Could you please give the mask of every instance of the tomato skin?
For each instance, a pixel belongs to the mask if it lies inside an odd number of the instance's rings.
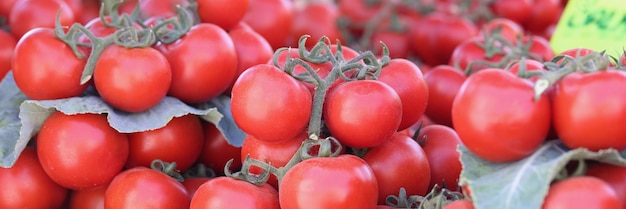
[[[299,38],[303,35],[310,35],[305,44],[306,48],[310,49],[324,36],[334,43],[335,41],[339,41],[342,43],[346,43],[342,36],[338,26],[336,22],[339,17],[339,11],[335,3],[329,2],[310,2],[301,7],[294,7],[293,19],[291,33],[293,40],[290,46],[298,47]]]
[[[369,149],[367,153],[363,156],[363,160],[367,162],[375,174],[378,185],[378,204],[386,204],[386,198],[390,195],[397,195],[400,188],[405,188],[408,195],[419,195],[423,196],[427,193],[429,181],[431,178],[430,166],[426,155],[418,143],[411,138],[403,134],[396,133],[385,143],[379,146]]]
[[[251,67],[255,65],[265,63],[272,58],[274,52],[272,48],[267,41],[258,33],[251,29],[245,29],[244,26],[235,29],[231,29],[228,33],[233,42],[236,51],[237,63],[237,69],[235,75],[235,77],[231,83],[227,91],[230,93],[235,80],[246,70]]]
[[[473,203],[468,199],[461,199],[448,204],[447,205],[442,208],[444,209],[474,209]]]
[[[402,105],[402,120],[397,130],[403,130],[418,122],[418,121],[424,113],[428,100],[428,87],[419,67],[407,59],[391,59],[387,65],[383,67],[377,81],[381,81],[393,88],[400,98]]]
[[[378,189],[378,184],[374,173],[365,161],[353,155],[341,155],[337,157],[317,158],[307,159],[297,164],[286,172],[279,187],[279,195],[280,207],[283,209],[310,209],[329,208],[358,209],[373,209],[377,207]]]
[[[188,193],[190,198],[194,198],[193,197],[200,186],[208,181],[212,179],[213,178],[205,177],[195,177],[191,178],[186,178],[182,183],[182,184],[186,189]]]
[[[241,147],[236,147],[228,143],[223,134],[211,123],[203,122],[204,138],[204,145],[198,160],[201,163],[215,171],[218,176],[224,174],[224,169],[227,162],[231,159],[233,159],[230,169],[233,170],[239,170],[242,164],[241,163],[240,152],[241,154]]]
[[[535,34],[542,34],[549,26],[557,23],[563,11],[563,8],[560,4],[560,0],[534,0],[532,9],[529,14],[529,19],[521,24],[525,27],[524,28]]]
[[[519,24],[526,22],[530,18],[530,14],[533,8],[533,0],[494,0],[490,5],[491,10],[498,16],[504,18],[511,20]]]
[[[0,17],[4,18],[6,21],[9,18],[11,9],[18,0],[2,0],[4,1],[0,1]]]
[[[176,209],[188,209],[191,201],[187,191],[183,185],[174,179],[156,170],[149,169],[145,167],[135,167],[124,171],[117,175],[110,184],[105,193],[105,209],[119,209],[142,208],[152,208],[157,209],[161,208]]]
[[[187,103],[200,103],[211,99],[223,93],[231,84],[234,80],[237,69],[237,56],[234,44],[228,33],[216,25],[208,23],[202,23],[192,27],[192,28],[185,36],[173,43],[165,45],[160,51],[165,55],[172,68],[172,83],[169,89],[168,95],[178,98]]]
[[[193,165],[201,153],[204,141],[203,128],[198,116],[190,114],[180,117],[176,117],[171,120],[163,127],[158,129],[128,134],[129,144],[129,155],[125,167],[130,168],[138,166],[150,167],[153,160],[158,159],[168,162],[176,162],[176,170],[185,171]]]
[[[302,143],[307,137],[307,133],[304,132],[291,139],[280,141],[281,142],[270,143],[259,140],[252,136],[248,135],[245,139],[241,149],[241,164],[247,157],[264,162],[268,162],[273,166],[278,168],[285,166],[300,147]],[[278,180],[276,176],[272,175],[268,179],[267,183],[277,189],[278,189]],[[254,166],[250,168],[250,172],[256,174],[261,174],[262,169]]]
[[[96,188],[85,190],[75,190],[70,193],[69,202],[69,209],[81,209],[85,208],[96,209],[104,209],[104,199],[106,190],[108,187],[108,185],[103,185]]]
[[[66,115],[61,112],[55,112],[44,121],[37,138],[37,150],[42,167],[53,180],[64,187],[76,190],[88,189],[109,183],[122,169],[128,155],[128,139],[126,135],[118,132],[109,126],[105,115],[91,114]]]
[[[474,73],[480,70],[485,69],[490,67],[482,64],[471,64],[477,61],[484,61],[492,63],[499,63],[504,57],[504,55],[497,53],[490,57],[488,57],[485,49],[481,46],[484,42],[481,37],[475,37],[466,40],[459,44],[454,50],[450,58],[449,65],[454,66],[464,71],[470,70],[470,73]]]
[[[453,102],[461,87],[467,78],[461,71],[449,65],[441,65],[433,67],[429,72],[424,74],[424,79],[427,84],[429,93],[428,103],[425,110],[425,115],[435,123],[451,127],[453,126],[451,112]]]
[[[422,142],[421,146],[430,165],[431,179],[429,186],[429,191],[433,188],[435,184],[442,186],[445,184],[446,188],[452,191],[459,191],[458,182],[462,168],[460,160],[460,155],[457,151],[457,147],[462,144],[461,140],[455,130],[447,126],[434,124],[422,128],[417,139]]]
[[[0,30],[0,79],[4,78],[6,75],[11,69],[11,61],[13,54],[15,48],[17,44],[17,40],[9,33],[3,30]]]
[[[3,188],[0,192],[0,208],[59,208],[63,203],[69,190],[54,182],[44,171],[39,162],[36,149],[32,147],[26,147],[21,153],[19,157],[13,166],[9,168],[0,168],[0,182]]]
[[[548,193],[543,202],[542,209],[555,209],[564,208],[579,209],[587,208],[610,209],[621,209],[622,207],[620,201],[615,192],[610,186],[609,184],[597,178],[588,176],[580,176],[576,177],[572,177],[552,184],[549,189]]]
[[[144,18],[157,17],[167,18],[176,16],[177,14],[176,5],[186,5],[188,1],[180,0],[142,0],[137,2],[139,3],[141,14]]]
[[[289,0],[249,0],[249,5],[248,10],[242,19],[252,28],[266,39],[273,49],[277,49],[286,45],[290,34],[291,29],[293,20],[293,3]]]
[[[361,148],[374,147],[384,143],[397,131],[402,119],[402,103],[396,91],[388,85],[381,81],[373,80],[359,80],[342,83],[328,92],[325,101],[323,111],[323,117],[328,128],[332,135],[342,144],[350,147]],[[365,125],[363,121],[369,121]],[[344,114],[349,111],[351,114]]]
[[[274,188],[267,184],[263,184],[259,186],[243,181],[228,177],[217,177],[201,185],[192,199],[190,209],[219,209],[234,208],[267,209],[279,209],[278,192]]]
[[[242,73],[233,86],[231,104],[232,115],[235,122],[244,132],[260,140],[271,142],[277,142],[293,138],[304,131],[309,121],[312,104],[312,96],[308,89],[298,81],[283,71],[272,65],[264,64],[260,64],[252,67]]]
[[[17,85],[24,94],[31,99],[38,100],[46,100],[66,98],[77,96],[83,93],[88,85],[80,85],[80,79],[87,59],[78,59],[74,54],[69,46],[54,37],[53,29],[43,28],[38,28],[30,31],[21,38],[15,47],[12,58],[12,69],[15,81]],[[58,68],[60,62],[64,64],[64,68]],[[56,53],[49,53],[52,51]]]
[[[198,8],[198,14],[200,18],[201,22],[212,23],[217,25],[225,30],[229,30],[236,25],[241,21],[248,10],[249,2],[251,0],[235,0],[237,1],[229,0],[197,0]]]
[[[484,69],[472,75],[465,81],[453,103],[452,110],[452,119],[454,127],[463,143],[470,151],[486,160],[494,162],[509,162],[518,160],[529,155],[537,149],[547,136],[551,123],[551,108],[548,96],[544,94],[536,101],[534,101],[533,81],[522,79],[501,69]]]
[[[543,59],[538,61],[549,61],[555,56],[555,52],[554,51],[550,45],[549,41],[545,38],[541,36],[533,35],[528,35],[523,38],[523,43],[525,44],[529,44],[527,43],[532,42],[529,51],[534,54],[539,56],[539,57]]]
[[[590,163],[587,168],[586,175],[595,177],[600,179],[606,182],[613,188],[617,195],[620,199],[624,207],[626,207],[626,167],[605,163]]]
[[[577,72],[568,75],[558,81],[553,93],[553,122],[555,130],[557,134],[564,144],[573,149],[583,147],[595,151],[608,148],[613,148],[620,150],[626,148],[626,132],[620,124],[626,123],[626,108],[623,104],[626,97],[626,73],[618,70],[606,70],[585,74]],[[610,91],[605,91],[608,89],[613,89]]]
[[[494,18],[487,22],[481,26],[481,30],[488,34],[494,34],[497,30],[504,39],[508,41],[512,44],[516,44],[518,37],[523,35],[523,30],[521,26],[517,23],[509,19],[503,18]]]
[[[370,46],[372,50],[376,55],[381,56],[383,52],[382,45],[379,43],[382,42],[388,47],[389,53],[389,58],[405,58],[409,56],[410,52],[410,38],[406,32],[402,31],[393,31],[388,29],[386,30],[376,30],[372,36],[370,43]]]
[[[16,1],[11,10],[9,18],[9,26],[11,29],[11,33],[18,39],[30,30],[39,27],[50,28],[54,28],[55,24],[55,18],[59,9],[61,10],[60,17],[60,22],[62,26],[71,26],[75,21],[75,15],[67,3],[62,0],[19,0],[21,1]]]

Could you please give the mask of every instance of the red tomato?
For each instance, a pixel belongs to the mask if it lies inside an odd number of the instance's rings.
[[[626,99],[626,73],[619,70],[605,70],[591,73],[575,72],[568,75],[558,81],[553,93],[553,124],[557,134],[564,144],[573,149],[583,147],[595,151],[603,149],[612,148],[619,150],[626,148],[626,131],[621,124],[626,123],[626,106],[623,105]],[[611,92],[606,90],[611,88]]]
[[[372,19],[378,12],[381,8],[382,4],[383,3],[375,2],[377,4],[367,4],[370,3],[365,1],[359,0],[342,0],[338,2],[338,7],[341,15],[347,17],[351,22],[359,24],[363,24]]]
[[[424,127],[420,131],[418,141],[421,141],[421,146],[430,165],[431,181],[430,179],[429,190],[433,188],[435,184],[442,187],[445,183],[446,188],[452,191],[459,191],[458,182],[462,168],[460,160],[460,155],[457,151],[457,147],[462,144],[461,140],[455,130],[447,126],[439,125],[436,124]]]
[[[586,208],[609,209],[622,209],[621,203],[619,198],[609,184],[597,178],[588,176],[580,176],[576,177],[573,177],[554,183],[550,187],[548,193],[543,202],[542,209],[558,209],[562,208],[581,209]]]
[[[230,169],[233,170],[238,170],[241,166],[241,160],[240,156],[241,151],[241,147],[236,147],[229,144],[222,133],[211,123],[203,122],[204,137],[205,141],[198,161],[203,164],[209,168],[213,169],[218,175],[224,174],[224,169],[227,162],[231,159],[233,159]]]
[[[17,40],[9,33],[3,30],[0,30],[0,80],[5,77],[5,76],[11,69],[11,59],[13,55],[14,50],[17,44]]]
[[[213,178],[203,177],[195,177],[193,178],[185,178],[182,184],[186,189],[188,193],[190,198],[192,198],[195,194],[199,187],[203,184],[212,179]]]
[[[192,28],[185,36],[173,43],[165,45],[161,48],[161,52],[167,57],[172,69],[172,83],[168,93],[171,96],[178,98],[187,103],[200,103],[211,99],[223,93],[231,85],[234,80],[237,69],[237,54],[232,40],[225,31],[216,25],[208,23],[202,23],[192,27]]]
[[[375,174],[365,161],[353,155],[341,155],[337,157],[331,157],[313,158],[305,160],[297,164],[285,173],[279,186],[279,195],[280,207],[283,209],[316,209],[322,208],[363,209],[375,209],[377,204],[378,192],[378,185]]]
[[[480,70],[485,69],[490,67],[484,64],[474,63],[478,61],[483,62],[487,62],[495,64],[499,64],[504,57],[504,53],[496,53],[491,56],[487,57],[487,51],[481,46],[485,44],[484,40],[480,37],[476,37],[465,40],[461,43],[455,48],[453,53],[450,59],[449,65],[457,67],[463,71],[467,71],[469,69],[472,74]]]
[[[449,65],[440,65],[433,68],[428,72],[424,74],[424,79],[428,85],[429,96],[428,103],[425,110],[425,114],[435,123],[452,127],[452,121],[451,112],[453,101],[467,77],[459,70]]]
[[[323,115],[327,127],[332,135],[342,144],[350,147],[361,148],[375,147],[384,143],[397,131],[402,119],[402,104],[401,99],[393,88],[383,82],[375,80],[358,80],[339,84],[328,93],[324,102]]]
[[[339,28],[336,22],[339,16],[339,11],[334,2],[324,2],[320,1],[318,2],[313,2],[307,3],[302,7],[294,7],[293,20],[291,30],[291,34],[294,38],[294,39],[290,46],[298,47],[298,40],[303,35],[310,35],[310,38],[306,42],[306,47],[310,49],[316,44],[321,37],[325,36],[333,42],[338,40],[345,44],[345,41],[341,35]]]
[[[100,5],[101,2],[97,0],[84,0],[86,1],[81,1],[81,6],[82,6],[80,14],[76,16],[76,21],[84,25],[85,25],[90,21],[95,18],[99,18],[99,12],[101,4]]]
[[[5,19],[6,21],[9,18],[11,9],[18,0],[2,0],[4,1],[0,1],[0,17]]]
[[[217,177],[200,186],[192,199],[190,209],[218,209],[235,208],[258,209],[279,209],[278,192],[274,188],[267,184],[262,184],[261,186],[257,186],[248,182],[228,177]]]
[[[428,87],[424,78],[418,66],[406,59],[392,59],[388,64],[383,67],[377,81],[381,81],[393,88],[400,98],[402,105],[402,120],[397,130],[403,130],[418,122],[424,113],[428,100]]]
[[[273,49],[277,49],[286,45],[289,38],[293,20],[293,3],[289,0],[249,0],[249,7],[243,19],[247,24],[265,38],[272,47]]]
[[[523,23],[530,19],[531,12],[533,8],[533,0],[494,0],[490,5],[491,10],[498,16],[504,18],[511,20],[519,24]]]
[[[85,190],[75,190],[70,193],[69,199],[69,203],[70,209],[83,209],[87,208],[94,209],[104,209],[104,201],[106,189],[108,188],[108,185],[103,185],[96,188]]]
[[[481,158],[494,162],[509,162],[518,160],[531,154],[538,148],[547,136],[551,123],[551,108],[549,99],[547,95],[543,95],[535,102],[532,81],[520,78],[501,69],[484,69],[471,76],[465,81],[453,103],[452,110],[452,118],[454,127],[463,143],[468,149]]]
[[[150,167],[153,160],[158,159],[168,162],[176,162],[176,170],[185,171],[193,165],[201,153],[204,141],[203,128],[198,116],[190,114],[183,116],[174,118],[167,123],[164,127],[158,129],[147,131],[132,133],[128,134],[129,146],[129,155],[125,167],[130,168],[138,166]]]
[[[71,26],[75,21],[75,15],[67,3],[62,0],[19,0],[21,1],[16,1],[11,10],[9,18],[9,27],[11,28],[11,32],[15,37],[20,38],[27,32],[32,29],[40,27],[49,28],[54,28],[55,24],[55,18],[60,9],[61,10],[59,19],[62,26]]]
[[[109,27],[102,22],[102,18],[98,16],[88,21],[85,25],[86,28],[96,37],[103,38],[113,34],[119,29],[114,27]],[[78,40],[81,42],[86,43],[91,43],[91,40],[89,39],[87,35],[81,35]],[[112,20],[111,16],[106,16],[105,15],[104,20],[108,23],[112,22]],[[134,22],[132,24],[134,28],[139,29],[141,29],[141,25],[138,24]]]
[[[12,69],[15,81],[17,85],[24,94],[31,99],[38,100],[46,100],[66,98],[78,96],[84,92],[88,85],[80,85],[80,79],[87,59],[78,59],[75,55],[70,47],[55,37],[52,29],[42,28],[32,30],[19,40],[13,53],[12,60]],[[63,67],[59,69],[59,63],[63,63]],[[49,52],[54,51],[54,53]]]
[[[294,138],[279,142],[274,143],[270,143],[259,140],[249,135],[245,139],[241,149],[241,159],[242,164],[247,157],[269,163],[273,166],[279,168],[285,166],[297,152],[303,142],[307,137],[307,133],[303,132]],[[278,189],[278,180],[275,175],[271,175],[267,182],[270,185],[277,189]],[[256,174],[260,174],[263,169],[256,167],[251,167],[249,172]]]
[[[588,165],[585,175],[596,177],[608,183],[615,191],[617,195],[620,199],[624,207],[626,207],[626,167],[605,163],[592,163]]]
[[[143,167],[135,167],[124,171],[117,175],[110,184],[105,193],[105,209],[128,209],[132,208],[175,209],[189,209],[191,199],[186,189],[181,183],[161,172]]]
[[[554,51],[550,45],[549,41],[545,38],[541,36],[533,35],[528,35],[523,38],[523,43],[526,44],[530,44],[529,52],[530,52],[542,59],[538,61],[549,61],[555,56],[555,52]]]
[[[515,75],[519,75],[521,66],[522,67],[524,67],[526,72],[535,71],[545,71],[544,64],[541,62],[536,60],[528,59],[526,59],[523,64],[521,61],[517,61],[510,65],[508,69],[511,73]],[[533,78],[537,80],[538,77]]]
[[[248,134],[260,140],[270,142],[278,142],[293,138],[297,135],[305,131],[309,121],[312,105],[312,96],[308,89],[298,81],[283,71],[272,65],[264,64],[254,66],[243,72],[234,84],[232,92],[231,109],[233,118],[238,127]]]
[[[249,0],[197,0],[198,8],[198,14],[200,18],[201,22],[210,23],[216,24],[225,30],[229,30],[240,22],[243,18],[246,13],[249,9]]]
[[[472,209],[476,208],[473,205],[473,204],[470,199],[460,199],[462,200],[457,200],[450,203],[443,207],[443,209]]]
[[[255,65],[265,63],[272,58],[274,52],[272,48],[267,41],[258,33],[251,29],[247,29],[243,28],[244,26],[237,29],[233,29],[229,31],[229,35],[233,42],[236,51],[237,63],[237,69],[235,75],[235,77],[231,83],[228,92],[232,91],[232,86],[241,73],[251,67]]]
[[[394,31],[390,29],[383,29],[379,30],[376,30],[372,35],[370,43],[370,47],[373,52],[378,56],[382,56],[382,47],[381,42],[385,44],[388,48],[390,58],[405,58],[409,56],[410,50],[410,36],[404,31]]]
[[[155,49],[149,47],[145,48],[126,48],[116,45],[110,45],[104,50],[96,63],[93,75],[95,87],[103,100],[115,108],[128,112],[142,112],[151,108],[160,102],[165,96],[172,80],[172,70],[165,56]]]
[[[76,190],[91,189],[108,183],[121,171],[128,156],[128,139],[126,135],[118,132],[109,126],[105,115],[89,114],[66,115],[61,112],[55,112],[45,120],[37,137],[37,150],[42,167],[53,180],[64,187]]]
[[[430,166],[426,155],[418,143],[411,138],[403,134],[396,133],[385,143],[379,146],[369,149],[363,157],[375,174],[378,185],[378,204],[385,204],[387,196],[392,195],[397,195],[400,188],[405,188],[408,196],[415,195],[424,196],[428,191],[428,185],[431,178]]]
[[[524,31],[521,26],[517,23],[509,19],[503,18],[494,18],[487,22],[481,26],[481,30],[488,35],[494,34],[495,33],[499,33],[501,37],[508,41],[512,44],[516,44],[518,37],[522,36]]]
[[[557,23],[563,11],[563,8],[560,4],[560,0],[533,0],[532,8],[529,14],[529,19],[522,23],[525,29],[529,30],[532,34],[540,34],[546,30],[549,26]]]
[[[142,0],[138,1],[140,8],[141,16],[145,18],[154,17],[160,17],[167,18],[172,17],[177,15],[176,5],[180,5],[185,6],[187,3],[187,1],[181,0]]]
[[[9,168],[0,168],[0,183],[2,186],[2,190],[0,190],[0,208],[60,208],[67,196],[68,190],[50,179],[42,168],[38,159],[36,149],[31,147],[26,147],[21,153],[13,166]]]

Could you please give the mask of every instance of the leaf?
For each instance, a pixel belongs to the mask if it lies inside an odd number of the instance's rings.
[[[221,95],[201,105],[205,108],[212,107],[217,108],[217,112],[221,113],[220,120],[216,122],[214,119],[218,117],[211,117],[211,114],[201,117],[204,119],[216,125],[226,139],[228,143],[236,147],[241,147],[246,136],[246,133],[241,130],[235,123],[231,113],[230,104],[231,99],[227,96]]]
[[[626,161],[617,150],[610,149],[593,152],[583,148],[570,150],[557,139],[546,143],[530,156],[518,161],[510,163],[495,163],[484,160],[471,153],[465,146],[461,145],[458,150],[461,154],[460,158],[463,168],[460,179],[460,184],[469,186],[474,204],[477,209],[526,208],[540,208],[547,193],[551,182],[560,170],[571,160],[586,159],[626,166]]]
[[[0,160],[0,167],[7,168],[12,166],[28,142],[28,141],[18,143],[17,139],[19,135],[21,123],[18,116],[19,112],[19,105],[28,98],[23,94],[21,92],[15,83],[12,72],[9,72],[0,83]]]

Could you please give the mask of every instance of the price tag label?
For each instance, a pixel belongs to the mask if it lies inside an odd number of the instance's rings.
[[[555,52],[558,53],[571,48],[583,47],[599,51],[606,50],[607,54],[618,57],[622,54],[624,49],[626,49],[626,5],[624,0],[569,0],[560,20],[559,21],[552,37],[550,43]]]

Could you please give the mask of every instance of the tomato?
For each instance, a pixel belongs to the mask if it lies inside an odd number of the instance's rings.
[[[430,167],[431,178],[429,186],[429,190],[433,188],[436,183],[439,187],[445,185],[446,188],[452,191],[459,191],[458,183],[462,167],[460,160],[460,155],[457,151],[457,147],[462,144],[461,140],[455,130],[447,126],[434,124],[422,128],[417,139],[421,142],[421,146],[429,163]]]
[[[521,61],[517,61],[510,65],[508,69],[512,74],[517,75],[520,73],[520,70],[523,66],[523,69],[524,67],[526,72],[535,71],[545,71],[544,64],[541,62],[536,60],[528,59],[526,59],[523,64]],[[537,80],[538,77],[533,78]]]
[[[95,18],[99,18],[99,13],[100,7],[101,5],[99,1],[95,0],[84,0],[86,1],[81,1],[81,6],[82,6],[80,14],[76,16],[76,21],[84,25],[85,25],[90,21]]]
[[[177,15],[177,11],[176,9],[177,5],[185,6],[187,3],[187,1],[181,0],[142,0],[138,1],[142,18],[156,17],[160,17],[167,18],[173,17]]]
[[[0,79],[4,78],[7,73],[11,70],[11,59],[13,55],[13,52],[17,44],[17,40],[9,33],[3,30],[0,30]]]
[[[146,168],[141,166],[125,170],[117,175],[110,184],[105,193],[105,209],[150,208],[157,209],[161,208],[176,209],[189,209],[191,199],[185,187],[179,182],[163,173],[156,170]]]
[[[501,64],[501,62],[504,57],[504,52],[500,53],[496,53],[492,55],[488,56],[486,49],[481,46],[485,44],[483,39],[479,37],[475,37],[466,40],[461,43],[455,48],[453,53],[448,64],[464,71],[469,70],[471,74],[483,69],[489,68],[489,66],[477,62],[488,62],[494,64]]]
[[[250,0],[200,0],[197,1],[198,7],[198,14],[200,18],[201,22],[212,23],[217,25],[226,30],[229,30],[236,25],[241,21],[248,10]]]
[[[589,163],[585,175],[595,177],[600,179],[608,183],[614,190],[624,206],[626,207],[626,167],[605,163]]]
[[[238,126],[242,130],[260,140],[271,142],[278,142],[284,140],[290,139],[305,131],[309,121],[312,105],[312,96],[308,89],[298,81],[283,71],[272,65],[264,64],[260,64],[252,67],[242,73],[235,83],[232,90],[231,109],[234,121]]]
[[[18,0],[2,0],[4,1],[0,1],[0,18],[4,18],[6,21],[9,18],[11,9]]]
[[[376,2],[372,3],[360,0],[342,0],[338,2],[338,6],[341,16],[347,17],[351,22],[358,24],[363,24],[372,19],[378,12],[381,9],[382,3]]]
[[[327,95],[324,103],[323,116],[327,127],[332,135],[342,144],[350,147],[361,148],[374,147],[384,143],[397,131],[402,119],[402,104],[401,99],[393,88],[381,81],[373,80],[358,80],[342,83],[332,89]],[[363,121],[369,121],[364,124]]]
[[[116,45],[110,45],[104,50],[96,63],[93,75],[95,86],[102,99],[110,105],[118,109],[128,112],[142,112],[147,110],[158,104],[165,96],[172,80],[172,70],[165,56],[155,49],[149,47],[145,48],[126,48]]]
[[[409,56],[410,50],[410,38],[405,31],[396,31],[389,29],[381,29],[375,31],[372,35],[370,43],[370,48],[376,55],[381,56],[383,51],[382,47],[381,42],[385,44],[388,48],[390,58],[405,58]]]
[[[9,168],[0,168],[0,183],[3,189],[0,192],[0,208],[59,208],[63,203],[69,190],[54,182],[45,172],[41,166],[37,154],[36,149],[32,147],[26,147],[21,153],[13,166]]]
[[[277,49],[286,45],[289,38],[293,20],[293,3],[289,0],[249,0],[249,5],[248,10],[244,16],[243,21],[265,38],[272,47],[273,49]]]
[[[527,35],[523,38],[522,43],[525,44],[530,44],[529,51],[531,53],[541,58],[539,61],[549,61],[555,56],[555,52],[554,51],[550,45],[549,41],[545,38],[541,36],[533,35]]]
[[[451,112],[453,101],[467,77],[459,70],[449,65],[440,65],[432,68],[429,72],[425,73],[424,78],[427,84],[429,93],[428,103],[425,110],[425,114],[435,123],[452,127],[452,119]]]
[[[379,205],[375,208],[378,209],[394,209],[394,207],[386,205]]]
[[[62,26],[71,26],[75,21],[75,15],[67,3],[62,0],[21,0],[15,2],[11,10],[9,18],[9,27],[11,28],[11,32],[15,37],[19,39],[27,32],[32,29],[40,27],[50,28],[54,28],[55,24],[55,18],[60,9],[59,19]]]
[[[212,179],[213,178],[205,177],[194,177],[192,178],[185,178],[182,184],[186,189],[188,193],[190,198],[192,198],[195,194],[199,187],[203,184]]]
[[[41,164],[46,173],[56,182],[64,187],[76,190],[91,189],[108,183],[121,171],[128,156],[128,139],[126,135],[118,132],[109,126],[106,115],[89,114],[66,115],[61,112],[55,112],[45,120],[37,137],[37,150]]]
[[[246,70],[251,67],[255,65],[265,63],[272,58],[274,52],[272,48],[267,41],[259,34],[251,29],[247,29],[243,28],[233,29],[228,32],[228,33],[233,42],[236,51],[237,63],[237,69],[235,75],[235,77],[231,83],[228,92],[230,93],[235,80]]]
[[[528,30],[532,33],[537,34],[541,34],[547,28],[551,25],[555,24],[559,21],[563,8],[560,4],[560,0],[534,0],[532,8],[529,14],[529,19],[522,23],[523,27]]]
[[[87,59],[78,59],[75,55],[70,47],[61,41],[55,38],[53,30],[45,28],[39,28],[32,30],[19,40],[13,52],[12,61],[12,69],[15,81],[17,85],[24,94],[31,99],[38,100],[45,100],[58,99],[78,96],[84,92],[88,85],[80,85],[80,79]],[[59,68],[59,63],[63,63],[64,68]]]
[[[555,130],[557,134],[564,144],[573,149],[583,147],[595,151],[603,149],[612,148],[619,150],[626,148],[626,131],[620,124],[626,123],[626,106],[623,105],[626,99],[626,73],[622,71],[609,69],[590,73],[575,72],[567,75],[558,81],[553,93],[553,122]],[[611,88],[611,92],[606,90]]]
[[[522,36],[524,31],[521,26],[517,23],[509,19],[503,18],[494,18],[482,25],[481,29],[485,34],[489,36],[495,33],[499,33],[501,37],[508,41],[512,44],[516,44],[518,37]]]
[[[233,159],[230,169],[233,170],[238,170],[241,166],[241,160],[240,155],[241,151],[241,147],[236,147],[228,143],[223,134],[211,123],[203,122],[204,138],[204,144],[198,161],[208,167],[212,169],[219,175],[223,174],[226,163],[231,159]]]
[[[310,49],[324,36],[333,42],[338,41],[342,43],[346,43],[342,36],[337,24],[337,20],[339,16],[339,11],[334,2],[323,2],[313,2],[307,3],[301,7],[295,7],[294,9],[293,20],[291,30],[291,35],[294,37],[291,46],[298,47],[299,38],[303,35],[310,35],[310,38],[306,42],[306,47]]]
[[[185,36],[173,43],[165,45],[161,50],[171,65],[172,71],[172,83],[169,89],[168,95],[178,98],[187,103],[200,103],[211,99],[223,93],[231,84],[234,80],[237,69],[237,56],[234,44],[228,33],[216,25],[208,23],[202,23],[192,27],[192,28]]]
[[[572,177],[552,184],[549,188],[548,193],[543,202],[542,209],[572,208],[573,209],[593,208],[602,209],[620,209],[622,208],[620,200],[614,190],[610,186],[609,184],[597,178],[588,176],[579,176],[577,177]]]
[[[376,208],[378,196],[378,185],[375,174],[365,161],[353,155],[341,155],[337,157],[331,157],[313,158],[305,160],[297,164],[285,173],[279,186],[279,195],[280,207],[283,209],[316,209],[322,208],[363,209],[372,209]]]
[[[517,23],[520,24],[524,23],[531,18],[530,16],[533,9],[533,0],[494,0],[490,5],[491,10],[498,16],[504,18],[508,19]]]
[[[102,22],[102,18],[98,16],[88,21],[85,25],[86,28],[96,37],[103,38],[113,34],[119,29],[114,27],[109,27]],[[85,43],[91,43],[91,41],[88,37],[88,36],[83,34],[79,37],[78,41]],[[106,16],[105,15],[104,20],[108,23],[112,22],[112,17],[110,16]],[[133,21],[132,26],[137,29],[142,29],[140,25],[134,22]]]
[[[164,127],[158,129],[128,134],[129,146],[129,155],[125,167],[130,168],[138,166],[150,167],[153,160],[158,159],[168,162],[176,162],[176,170],[185,171],[193,165],[201,153],[204,141],[203,128],[198,116],[190,114],[182,116],[174,118],[167,123]]]
[[[75,190],[70,193],[69,200],[70,209],[81,209],[85,208],[96,209],[104,209],[104,200],[106,189],[108,188],[108,184],[104,185],[98,187],[86,190]]]
[[[547,136],[551,123],[551,108],[549,99],[547,95],[541,95],[538,100],[534,101],[533,81],[520,78],[501,69],[484,69],[469,77],[462,86],[453,103],[452,110],[452,119],[454,127],[464,145],[476,155],[486,160],[503,163],[518,160],[531,154],[538,148]]]
[[[294,138],[279,142],[274,143],[270,143],[259,140],[249,135],[245,139],[241,149],[241,160],[242,164],[247,157],[269,163],[273,166],[278,168],[286,165],[296,153],[302,143],[307,137],[307,133],[303,132]],[[271,175],[268,180],[267,183],[277,189],[278,189],[278,180],[275,175]],[[249,172],[256,174],[260,174],[263,169],[256,167],[251,167]]]
[[[430,166],[426,155],[418,143],[410,137],[400,133],[396,133],[385,143],[379,146],[369,149],[363,157],[375,174],[378,184],[378,204],[385,204],[387,196],[392,195],[397,195],[400,188],[405,188],[408,196],[415,195],[425,196],[428,190],[428,185],[431,178]]]
[[[228,177],[217,177],[200,186],[192,199],[190,209],[206,209],[239,208],[262,209],[276,209],[280,208],[278,200],[278,192],[274,188],[267,184],[262,184],[261,186],[257,186],[248,182]]]
[[[460,199],[462,200],[457,200],[450,203],[444,206],[443,209],[472,209],[476,208],[473,205],[473,204],[470,199]]]

